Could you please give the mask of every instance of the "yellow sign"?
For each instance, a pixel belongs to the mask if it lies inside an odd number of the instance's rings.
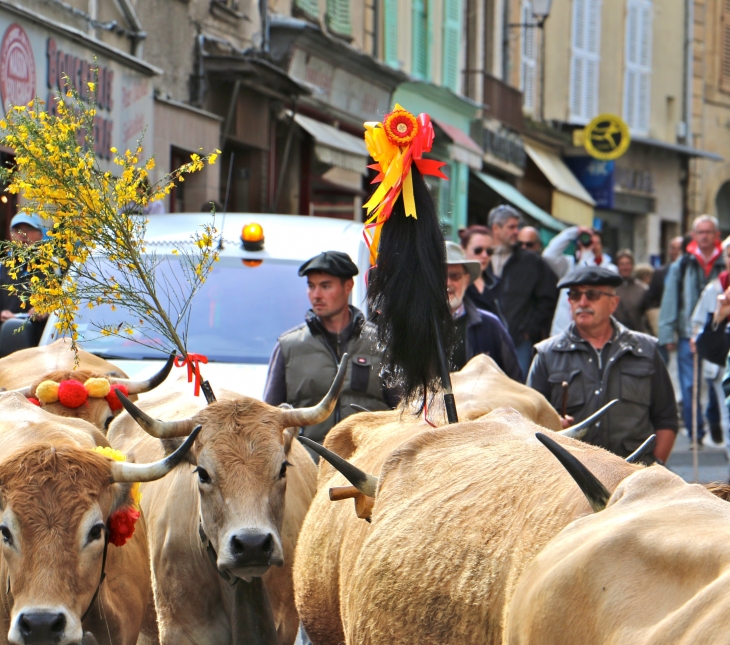
[[[628,126],[620,117],[610,114],[603,114],[594,118],[587,126],[584,131],[584,147],[591,156],[597,159],[605,161],[619,159],[627,150],[630,143],[630,135]]]

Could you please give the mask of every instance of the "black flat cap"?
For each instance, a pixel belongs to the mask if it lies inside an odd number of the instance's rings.
[[[558,284],[558,288],[565,288],[575,286],[609,286],[616,287],[621,285],[623,281],[621,276],[608,269],[597,266],[579,266],[572,271],[561,280]]]
[[[299,269],[298,276],[304,276],[308,273],[314,271],[323,272],[338,277],[347,278],[351,278],[359,273],[358,267],[352,261],[348,254],[337,251],[326,251],[312,258],[303,264]]]

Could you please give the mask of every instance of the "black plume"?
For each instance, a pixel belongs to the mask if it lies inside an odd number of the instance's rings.
[[[421,411],[427,395],[440,390],[440,375],[437,350],[437,333],[440,333],[448,357],[453,328],[446,288],[445,241],[440,227],[434,202],[421,174],[414,165],[412,169],[417,218],[406,217],[402,195],[396,200],[391,216],[383,225],[379,244],[377,265],[371,270],[368,288],[368,302],[378,329],[379,342],[385,347],[384,371],[388,384],[402,389],[405,402],[409,403],[420,399]]]

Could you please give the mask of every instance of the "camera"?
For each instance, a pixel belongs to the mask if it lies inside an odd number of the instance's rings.
[[[580,245],[584,247],[588,247],[592,245],[592,237],[590,233],[586,232],[581,232],[577,239]]]

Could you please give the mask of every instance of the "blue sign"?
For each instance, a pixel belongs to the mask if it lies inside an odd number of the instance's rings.
[[[612,209],[614,205],[614,185],[615,161],[603,161],[587,156],[563,158],[566,164],[591,196],[596,203],[596,208],[603,209]]]

